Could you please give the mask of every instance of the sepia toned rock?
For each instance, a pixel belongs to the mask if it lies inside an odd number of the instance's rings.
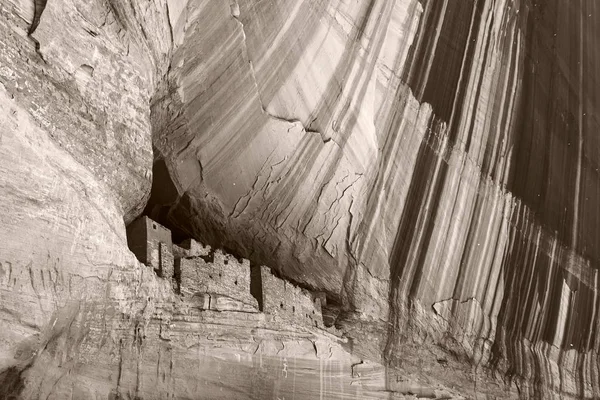
[[[600,277],[600,163],[598,134],[600,127],[600,10],[595,0],[362,0],[358,1],[264,0],[0,0],[0,399],[405,399],[600,398]]]

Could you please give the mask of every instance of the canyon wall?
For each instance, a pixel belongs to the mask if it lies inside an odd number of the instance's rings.
[[[140,2],[117,0],[0,0],[0,394],[8,398],[400,398],[404,396],[451,398],[595,398],[600,396],[598,289],[600,205],[599,144],[600,9],[594,0],[360,0],[151,0]],[[139,262],[127,247],[126,225],[143,212],[170,229],[175,243],[190,237],[272,269],[280,277],[326,297],[324,313],[335,332],[272,319],[266,311],[208,311],[183,297],[170,282]]]

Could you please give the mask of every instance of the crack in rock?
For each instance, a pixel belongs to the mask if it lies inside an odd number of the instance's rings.
[[[243,23],[239,18],[240,13],[238,4],[236,0],[230,0],[230,6],[232,11],[232,15],[239,24],[240,25],[243,37],[243,46],[247,57],[252,78],[256,91],[258,100],[260,104],[261,110],[265,115],[275,120],[292,124],[300,124],[302,130],[308,133],[317,134],[320,136],[322,142],[325,144],[332,142],[339,146],[333,139],[332,137],[328,137],[323,133],[318,131],[312,130],[301,121],[299,119],[282,117],[273,114],[268,111],[262,99],[261,92],[258,85],[254,68],[246,42],[246,34]]]

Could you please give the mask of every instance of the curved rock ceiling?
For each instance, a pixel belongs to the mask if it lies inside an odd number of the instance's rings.
[[[331,0],[149,0],[141,2],[118,0],[0,0],[0,351],[0,394],[12,398],[317,398],[391,398],[396,395],[438,398],[600,398],[599,358],[600,169],[600,8],[595,0]],[[170,283],[139,263],[128,249],[125,226],[143,212],[172,230],[176,242],[190,237],[270,268],[280,277],[325,296],[336,332],[292,328],[259,314],[199,312],[174,291]],[[295,383],[289,387],[288,365]]]

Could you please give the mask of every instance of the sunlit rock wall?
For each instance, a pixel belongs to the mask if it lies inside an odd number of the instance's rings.
[[[107,367],[94,353],[110,354],[119,341],[113,317],[124,314],[134,317],[144,308],[144,301],[133,300],[146,291],[159,299],[165,288],[140,268],[126,246],[124,223],[142,210],[151,186],[152,153],[149,102],[157,78],[167,69],[170,40],[164,5],[148,3],[143,11],[135,5],[94,2],[1,1],[0,6],[0,379],[0,398],[68,398],[74,390],[74,398],[91,398],[95,385],[86,383],[87,379],[103,381],[94,373],[105,368],[110,375],[113,367]],[[80,367],[85,359],[95,363],[95,372]],[[140,29],[142,24],[154,34],[146,37]],[[112,388],[101,382],[107,396]]]
[[[412,393],[431,397],[436,383],[467,396],[599,398],[600,392],[598,360],[599,174],[598,140],[600,11],[595,1],[477,0],[258,1],[254,0],[53,1],[0,0],[0,391],[18,398],[166,398],[194,398],[200,391],[210,398],[336,397],[375,398]],[[144,211],[173,230],[176,239],[194,238],[265,265],[303,287],[324,292],[344,339],[270,324],[260,315],[200,313],[180,299],[169,284],[138,263],[126,247],[125,225]],[[303,376],[303,389],[289,382],[288,377]]]
[[[185,16],[179,17],[182,44],[174,50],[172,68],[169,74],[169,96],[160,97],[153,105],[153,114],[157,120],[154,141],[162,161],[157,163],[158,174],[168,168],[173,195],[157,194],[148,207],[149,213],[208,241],[220,243],[252,259],[275,265],[282,273],[300,283],[325,290],[338,300],[353,297],[358,290],[365,294],[358,302],[375,293],[374,300],[363,307],[387,319],[387,280],[389,273],[386,253],[393,241],[394,225],[360,229],[371,193],[377,175],[387,133],[385,118],[392,113],[406,113],[402,128],[417,138],[409,142],[417,146],[432,110],[416,103],[398,77],[415,34],[422,7],[417,1],[389,2],[317,2],[239,3],[239,15],[235,18],[228,3],[201,1],[189,5]],[[355,247],[361,241],[368,247],[359,272]],[[357,274],[372,275],[374,279],[355,285]],[[400,191],[407,191],[410,175],[408,170]],[[391,178],[398,179],[394,171],[386,171]],[[388,195],[401,202],[396,193]],[[411,144],[395,143],[405,148]]]
[[[161,121],[154,138],[161,160],[156,168],[169,171],[172,198],[152,201],[149,210],[187,233],[226,246],[257,261],[270,263],[294,281],[324,290],[345,308],[337,322],[365,342],[376,332],[381,340],[356,351],[382,353],[389,362],[400,362],[406,337],[431,341],[479,365],[493,366],[516,380],[522,393],[549,392],[591,396],[596,384],[597,266],[597,162],[595,139],[598,103],[596,40],[598,36],[597,11],[594,2],[477,1],[247,2],[224,4],[199,2],[179,18],[181,37],[169,77],[170,97],[154,104]],[[222,37],[223,47],[199,38]],[[357,329],[358,322],[370,321],[371,329]],[[219,14],[227,23],[219,23],[211,16]]]

